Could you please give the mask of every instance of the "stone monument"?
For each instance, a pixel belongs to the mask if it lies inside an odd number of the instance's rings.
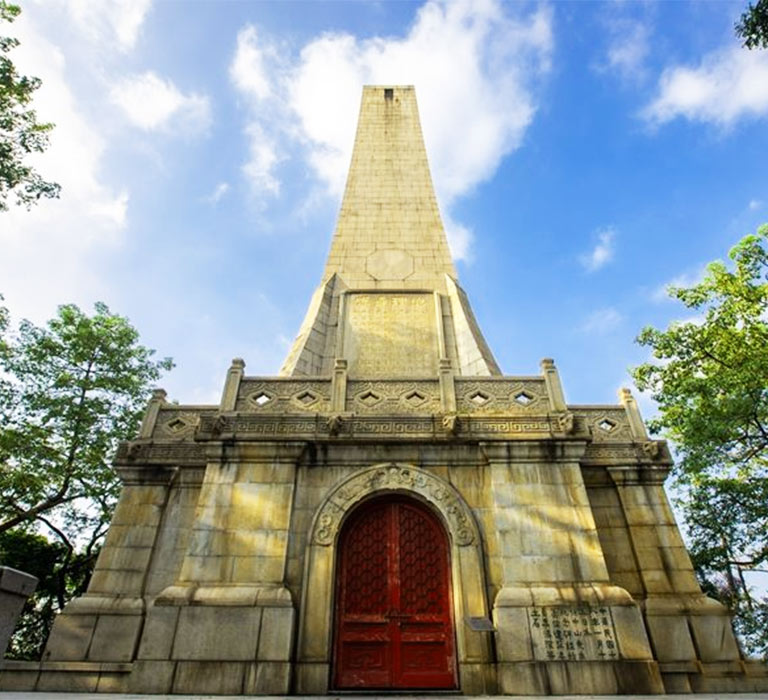
[[[482,335],[453,266],[429,173],[413,87],[365,87],[348,181],[325,271],[279,377],[247,376],[240,358],[228,370],[219,406],[176,405],[156,391],[136,439],[121,446],[115,463],[124,487],[88,590],[58,617],[41,663],[7,663],[0,682],[5,689],[124,691],[145,693],[326,694],[342,690],[452,690],[465,694],[581,694],[713,692],[768,690],[767,670],[741,656],[726,608],[702,594],[662,485],[672,463],[667,445],[649,438],[632,395],[623,389],[618,405],[568,405],[554,362],[546,358],[535,376],[503,376]]]

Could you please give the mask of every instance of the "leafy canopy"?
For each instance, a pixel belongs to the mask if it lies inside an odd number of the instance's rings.
[[[30,207],[42,197],[52,198],[60,195],[60,185],[44,180],[33,167],[23,162],[30,154],[43,152],[49,144],[49,135],[54,125],[50,123],[38,123],[36,112],[29,107],[33,94],[42,84],[38,78],[20,75],[7,54],[20,43],[13,37],[0,36],[0,211],[7,211],[10,194],[15,194],[15,203]],[[13,22],[20,13],[20,7],[0,0],[0,22]]]
[[[22,320],[17,335],[4,343],[0,365],[0,532],[52,516],[71,532],[108,519],[119,484],[109,462],[119,442],[135,434],[150,387],[164,370],[172,368],[171,359],[153,360],[153,352],[138,343],[138,333],[125,318],[111,313],[103,303],[96,303],[94,316],[89,316],[74,305],[61,306],[56,317],[43,328]]]
[[[56,316],[42,328],[23,320],[17,332],[10,335],[8,310],[0,306],[0,561],[31,572],[41,580],[37,590],[26,606],[8,652],[12,658],[39,658],[55,615],[69,599],[85,590],[119,490],[119,481],[110,464],[119,441],[134,437],[151,388],[163,371],[172,368],[171,359],[153,360],[154,351],[140,345],[138,333],[125,318],[111,313],[104,304],[96,304],[94,314],[88,315],[72,304],[60,307]]]
[[[768,48],[768,0],[758,0],[755,4],[749,3],[747,10],[741,15],[740,19],[735,26],[736,35],[744,40],[742,45],[748,49],[763,48]]]
[[[633,373],[640,390],[651,390],[662,415],[649,423],[655,432],[663,431],[676,443],[682,457],[681,470],[690,476],[702,476],[712,469],[745,478],[763,474],[768,466],[768,281],[768,225],[762,227],[756,235],[749,235],[730,251],[733,269],[718,261],[711,263],[702,282],[690,288],[672,287],[668,293],[698,317],[693,320],[674,323],[665,331],[645,327],[637,342],[651,348],[656,362],[638,366]]]
[[[654,361],[636,367],[632,373],[640,390],[650,391],[659,406],[660,416],[648,423],[653,432],[662,432],[675,443],[680,458],[675,472],[687,525],[694,565],[707,591],[730,605],[737,612],[736,625],[748,650],[768,656],[768,599],[758,599],[749,582],[749,573],[768,571],[768,224],[745,237],[730,251],[731,266],[719,261],[711,263],[703,280],[689,288],[672,287],[667,291],[690,311],[692,319],[673,323],[665,330],[645,327],[637,341],[651,349]]]

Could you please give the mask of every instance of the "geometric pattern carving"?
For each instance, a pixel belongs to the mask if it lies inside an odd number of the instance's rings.
[[[425,395],[421,393],[417,390],[412,390],[406,393],[403,397],[403,401],[412,407],[416,407],[421,405],[428,399]]]
[[[383,508],[377,508],[365,514],[348,533],[344,547],[344,555],[355,563],[354,576],[347,577],[344,594],[345,612],[354,615],[385,614],[388,605],[387,568],[388,538],[388,528],[387,511]]]
[[[308,407],[316,403],[320,398],[320,396],[314,392],[310,390],[304,390],[292,398],[297,402],[303,407]]]
[[[532,402],[534,398],[531,394],[525,391],[520,391],[513,396],[514,400],[521,405],[526,406]]]
[[[440,397],[439,384],[437,380],[425,380],[403,381],[396,380],[362,381],[351,380],[347,385],[348,395],[355,398],[355,411],[359,413],[380,415],[425,414],[435,414],[440,412]],[[359,399],[369,391],[382,399],[379,401],[367,400],[363,402]]]
[[[454,543],[460,546],[471,545],[476,539],[475,527],[469,509],[452,486],[437,476],[417,467],[392,463],[368,468],[343,481],[333,489],[319,510],[313,528],[313,542],[325,546],[331,545],[335,540],[345,513],[364,497],[377,492],[392,491],[402,491],[415,493],[434,505],[442,515],[451,532]]]
[[[194,431],[199,421],[199,415],[194,412],[180,411],[163,411],[162,416],[163,420],[161,424],[162,428],[166,435],[170,435],[176,437],[180,437]]]
[[[432,524],[420,511],[409,508],[400,508],[399,513],[399,522],[400,585],[401,607],[412,613],[431,614],[441,614],[443,610],[443,601],[444,555],[442,541]]]
[[[615,423],[609,419],[602,419],[597,425],[600,429],[606,432],[610,432],[616,427],[616,423]]]
[[[578,408],[576,412],[586,417],[591,430],[591,434],[593,442],[635,442],[628,421],[626,410],[622,407],[596,406],[587,408]]]
[[[266,392],[262,390],[255,393],[249,396],[248,399],[252,405],[258,408],[262,408],[269,403],[274,400],[274,396],[270,393]]]
[[[235,410],[239,412],[252,413],[256,408],[259,413],[280,415],[288,413],[297,414],[309,412],[322,413],[330,410],[330,380],[275,380],[247,378],[242,380],[239,390]],[[272,399],[268,401],[254,402],[261,394]]]
[[[550,410],[546,387],[543,380],[536,379],[510,380],[506,379],[470,380],[457,378],[455,382],[457,397],[457,408],[459,413],[484,414],[516,414],[520,412],[544,414]]]
[[[357,396],[356,400],[368,407],[373,406],[380,402],[383,398],[381,396],[370,390],[366,390]]]
[[[476,390],[467,396],[468,400],[475,404],[477,406],[482,406],[486,404],[490,399],[490,397],[482,391]]]

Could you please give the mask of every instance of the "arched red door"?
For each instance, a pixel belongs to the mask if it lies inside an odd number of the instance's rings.
[[[349,517],[341,532],[336,595],[334,682],[335,688],[410,689],[456,689],[456,665],[451,603],[449,553],[447,536],[440,522],[426,507],[413,499],[394,498],[367,502]]]

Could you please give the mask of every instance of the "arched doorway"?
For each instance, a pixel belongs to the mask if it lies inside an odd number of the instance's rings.
[[[452,610],[450,550],[446,530],[430,509],[415,499],[401,496],[391,496],[365,501],[347,518],[340,532],[336,587],[333,684],[337,689],[452,689],[457,687],[457,671]]]

